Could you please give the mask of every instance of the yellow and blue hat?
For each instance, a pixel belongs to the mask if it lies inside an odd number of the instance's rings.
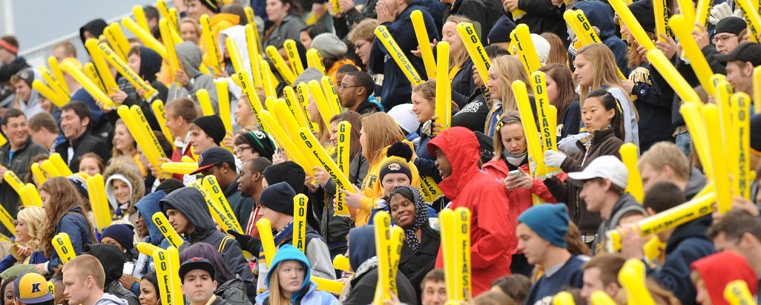
[[[54,296],[48,291],[48,283],[42,275],[34,272],[26,272],[19,276],[14,283],[14,296],[21,302],[27,304],[35,304],[53,300]]]

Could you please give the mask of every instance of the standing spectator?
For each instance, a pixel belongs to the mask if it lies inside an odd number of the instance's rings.
[[[263,181],[264,178],[262,173],[266,167],[272,165],[271,161],[263,157],[247,160],[241,169],[237,184],[238,182],[238,189],[242,198],[247,199],[251,199],[253,203],[252,211],[248,211],[249,218],[239,220],[242,227],[246,223],[244,229],[245,234],[255,237],[258,237],[258,231],[255,225],[256,221],[261,217],[258,217],[258,203],[262,192],[264,188]]]
[[[10,81],[13,86],[15,86],[17,101],[13,108],[21,109],[27,117],[31,117],[38,113],[46,111],[42,107],[39,99],[40,95],[38,91],[32,88],[32,84],[36,77],[35,72],[31,69],[25,69],[13,76],[12,76]]]
[[[171,157],[171,161],[176,162],[180,162],[183,156],[193,157],[189,134],[189,126],[194,120],[200,116],[200,111],[197,105],[190,98],[180,98],[171,101],[166,104],[165,109],[166,120],[165,125],[169,130],[174,139],[169,140],[174,141],[175,147]],[[184,175],[176,174],[172,176],[182,182]]]
[[[140,305],[137,296],[128,289],[121,285],[120,280],[123,274],[126,258],[121,250],[118,246],[108,243],[100,243],[87,246],[85,253],[96,257],[103,267],[105,276],[103,291],[108,294],[113,295],[120,299],[126,300],[129,305]],[[130,273],[128,276],[132,276]]]
[[[210,102],[215,113],[219,112],[218,102],[216,88],[213,75],[202,73],[199,69],[202,63],[203,54],[200,48],[191,42],[184,42],[176,45],[175,48],[180,64],[180,70],[175,71],[174,77],[175,81],[170,85],[168,93],[167,100],[171,101],[183,97],[191,98],[195,103],[200,105],[196,93],[199,89],[206,89],[209,95]],[[177,87],[179,83],[182,87]]]
[[[70,169],[74,172],[78,171],[81,156],[88,152],[94,152],[99,155],[104,162],[110,160],[111,155],[109,146],[91,134],[90,130],[92,117],[92,113],[86,103],[74,101],[69,103],[62,108],[61,121],[61,128],[67,141],[61,143],[55,147],[55,152],[59,153],[63,159],[68,164]]]
[[[245,227],[253,206],[253,201],[244,201],[239,192],[239,185],[237,181],[239,178],[236,168],[234,156],[227,149],[219,147],[213,147],[203,152],[200,157],[199,168],[192,174],[200,174],[204,176],[214,176],[237,220],[243,228]],[[240,205],[245,202],[245,206]]]
[[[9,35],[0,37],[0,63],[3,63],[0,66],[8,65],[16,63],[19,68],[24,68],[29,67],[25,60],[20,56],[18,56],[19,48],[19,43],[16,37],[11,35]]]
[[[301,30],[306,24],[300,16],[304,13],[300,5],[291,0],[267,0],[266,15],[270,21],[274,26],[268,36],[263,38],[262,43],[263,47],[272,46],[278,48],[284,44],[285,40],[292,39],[296,41],[300,41],[300,34]]]
[[[355,54],[359,56],[362,61],[362,65],[369,68],[369,61],[371,50],[373,46],[375,36],[374,31],[380,23],[375,19],[364,19],[354,26],[347,36],[350,42],[355,45]],[[369,71],[365,71],[373,75],[377,74]]]
[[[614,11],[608,3],[600,1],[583,1],[573,5],[574,9],[582,10],[587,18],[590,25],[596,27],[599,31],[598,36],[604,45],[608,47],[615,57],[615,65],[624,73],[628,72],[627,62],[627,45],[619,36],[616,30],[616,25],[614,21]],[[650,19],[654,23],[654,16],[651,12],[650,16],[646,14],[637,15],[639,21],[648,27]],[[633,12],[639,12],[638,8],[633,10]]]
[[[226,133],[224,125],[220,117],[215,115],[210,115],[197,118],[189,125],[189,139],[195,154],[200,155],[205,151],[213,147],[219,147],[224,139]]]
[[[566,5],[560,2],[560,6],[555,5],[553,1],[549,0],[534,1],[522,0],[504,0],[503,7],[506,13],[518,9],[525,11],[527,13],[520,17],[512,17],[516,24],[522,23],[527,25],[532,33],[536,34],[540,34],[544,32],[551,32],[557,35],[568,45],[571,43],[568,40],[568,31],[565,23],[563,19],[563,12],[566,11]]]
[[[579,95],[574,90],[574,82],[573,77],[566,64],[546,64],[537,70],[545,73],[546,90],[550,104],[556,107],[557,111],[557,126],[560,131],[557,135],[559,141],[570,135],[577,135],[581,126],[581,109],[579,101]]]

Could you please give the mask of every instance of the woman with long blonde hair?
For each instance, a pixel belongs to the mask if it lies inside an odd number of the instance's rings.
[[[40,264],[48,261],[43,252],[40,248],[42,244],[42,232],[45,225],[46,217],[44,209],[34,206],[30,206],[19,211],[17,215],[16,236],[16,241],[18,244],[13,246],[10,252],[0,263],[0,273],[17,263],[24,264]]]
[[[498,121],[499,116],[506,111],[514,110],[518,110],[517,100],[512,88],[513,81],[520,80],[527,84],[527,90],[530,95],[533,92],[530,85],[528,76],[522,64],[518,58],[513,56],[506,55],[494,58],[491,66],[488,72],[488,79],[487,86],[492,93],[492,99],[497,101],[492,105],[489,105],[491,109],[487,117],[485,128],[485,134],[491,137],[494,135],[494,129]]]
[[[575,68],[574,75],[579,86],[578,90],[580,95],[586,97],[592,90],[603,89],[611,93],[618,103],[623,114],[624,132],[625,135],[624,142],[629,143],[633,143],[639,147],[639,138],[638,123],[639,117],[636,109],[623,87],[623,81],[619,75],[613,52],[604,44],[595,43],[583,47],[578,50],[574,63]],[[584,103],[582,102],[580,107],[584,108]]]
[[[360,144],[362,148],[362,154],[367,160],[370,165],[370,169],[364,179],[362,183],[361,189],[355,186],[355,193],[351,193],[341,190],[345,194],[346,202],[349,207],[353,209],[352,214],[356,226],[362,226],[368,223],[372,210],[375,206],[376,202],[385,196],[384,192],[379,179],[381,161],[385,158],[388,147],[393,143],[405,140],[405,137],[401,129],[390,115],[382,112],[378,112],[367,116],[362,120],[362,127],[360,131]],[[412,172],[412,185],[419,188],[419,173],[412,160],[408,163]],[[413,150],[412,144],[405,141],[409,145]]]

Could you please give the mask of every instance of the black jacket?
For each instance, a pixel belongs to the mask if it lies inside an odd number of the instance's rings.
[[[440,244],[440,236],[438,232],[426,225],[423,225],[419,250],[417,254],[413,253],[405,239],[400,256],[399,271],[405,275],[412,285],[415,290],[417,295],[421,295],[421,291],[420,284],[427,273],[434,268],[435,263]]]
[[[41,145],[32,141],[31,137],[28,137],[27,141],[18,148],[14,153],[12,159],[10,157],[10,141],[0,147],[0,165],[15,173],[23,183],[30,171],[30,162],[32,158],[41,153],[48,153],[49,151]],[[11,188],[10,183],[0,183],[0,202],[10,215],[14,218],[16,218],[18,204],[20,199],[18,194]],[[10,232],[5,232],[5,227],[2,226],[3,233],[7,234]]]
[[[464,106],[462,106],[460,110],[452,116],[451,124],[453,127],[458,126],[462,126],[474,131],[484,132],[485,123],[490,110],[488,105],[486,96],[484,94],[489,93],[485,86],[480,88],[475,88]]]
[[[357,107],[355,111],[362,115],[377,112],[381,112],[381,109],[377,104],[369,102],[368,100],[363,100]]]
[[[559,36],[566,46],[569,46],[567,26],[563,18],[563,13],[566,9],[565,3],[559,7],[552,4],[551,0],[519,0],[518,4],[518,8],[527,12],[523,17],[515,21],[516,25],[522,23],[527,25],[532,33],[536,34],[540,34],[544,32],[551,32]]]
[[[350,290],[341,304],[346,305],[363,305],[372,303],[378,282],[378,278],[377,265],[370,270],[357,276],[351,280],[351,290]],[[397,272],[396,279],[399,300],[403,303],[410,305],[417,305],[417,296],[410,282],[401,272]]]
[[[454,77],[451,84],[452,86],[452,99],[460,108],[464,107],[467,103],[471,94],[477,89],[473,79],[473,73],[472,68],[474,64],[470,57],[463,63],[463,65]]]
[[[674,95],[663,94],[653,85],[651,77],[651,71],[655,69],[648,63],[644,62],[639,67],[635,67],[629,75],[629,79],[634,82],[634,86],[632,90],[631,94],[637,97],[634,103],[638,112],[640,121],[638,125],[639,135],[640,152],[644,153],[655,143],[663,141],[669,141],[673,142],[674,137],[672,135],[675,129],[671,122],[672,100]]]
[[[219,285],[215,291],[215,295],[220,299],[222,299],[231,305],[250,305],[253,303],[248,297],[246,291],[247,291],[244,283],[240,276],[236,275],[234,279],[229,280]]]
[[[470,18],[476,30],[480,30],[479,38],[483,44],[486,44],[486,39],[492,26],[492,24],[487,21],[487,12],[485,4],[480,0],[456,0],[451,6],[447,5],[449,9],[445,11],[444,16],[442,20],[442,24],[446,23],[446,19],[451,15],[461,15]]]
[[[104,292],[109,293],[127,301],[131,305],[139,305],[140,303],[137,298],[132,292],[121,285],[119,280],[122,275],[125,261],[126,261],[125,257],[119,248],[114,245],[101,243],[88,245],[85,253],[95,256],[100,262],[104,269],[106,278],[105,281]]]
[[[55,147],[55,152],[60,154],[64,161],[71,160],[68,161],[68,165],[72,172],[79,172],[79,163],[82,156],[83,155],[89,152],[93,152],[100,156],[104,163],[107,163],[111,156],[111,152],[108,145],[98,138],[92,135],[88,129],[79,138],[65,141]],[[74,151],[73,156],[69,156],[69,148],[72,147]]]

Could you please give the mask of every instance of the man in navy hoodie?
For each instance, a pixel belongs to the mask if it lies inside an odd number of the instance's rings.
[[[426,29],[431,40],[439,38],[439,34],[434,22],[426,7],[421,0],[379,0],[376,6],[377,18],[380,24],[386,27],[402,52],[407,58],[410,64],[418,73],[422,81],[427,79],[422,58],[413,55],[411,51],[416,50],[418,46],[410,15],[414,10],[421,10]],[[397,105],[410,102],[411,84],[402,70],[392,57],[381,41],[376,36],[371,50],[368,64],[370,69],[377,74],[384,74],[382,89],[379,94],[384,109],[390,109]]]

